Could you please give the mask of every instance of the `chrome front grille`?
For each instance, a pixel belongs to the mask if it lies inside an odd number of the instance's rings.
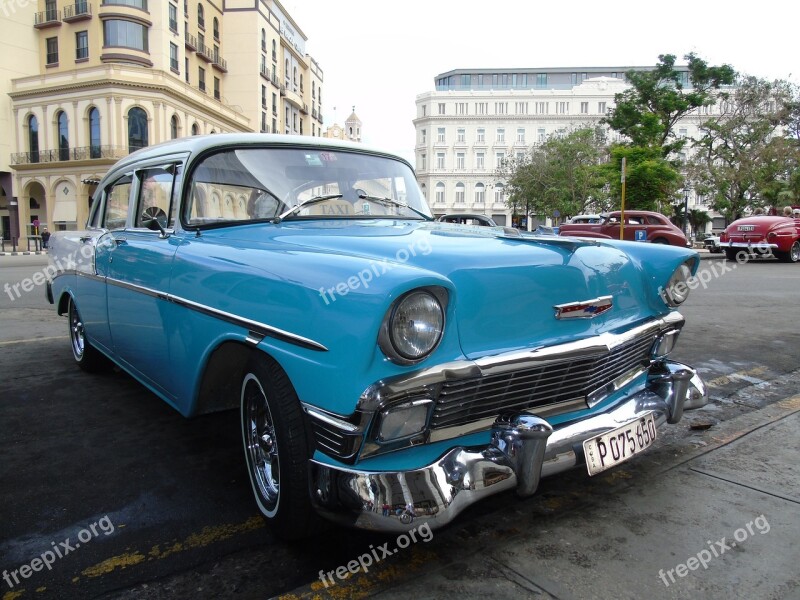
[[[529,410],[534,412],[563,404],[583,402],[582,406],[571,408],[586,408],[585,399],[591,394],[621,376],[648,362],[651,349],[657,334],[651,331],[619,345],[608,351],[585,356],[549,361],[539,365],[493,375],[441,383],[430,426],[434,429],[463,425],[509,412]]]

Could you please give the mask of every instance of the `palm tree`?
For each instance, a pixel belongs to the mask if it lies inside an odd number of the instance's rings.
[[[687,216],[693,233],[696,234],[704,230],[706,224],[708,224],[712,219],[706,211],[698,209],[690,209]]]

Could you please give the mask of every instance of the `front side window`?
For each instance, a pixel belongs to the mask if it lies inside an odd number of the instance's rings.
[[[142,170],[137,172],[137,177],[139,181],[139,194],[136,212],[136,217],[134,223],[136,227],[143,227],[143,221],[146,210],[152,214],[153,210],[161,212],[165,215],[170,215],[170,207],[173,190],[175,168],[154,167]],[[172,225],[168,221],[167,226]]]
[[[141,24],[130,21],[113,19],[103,21],[104,33],[104,46],[111,47],[124,47],[144,52],[148,52],[149,48],[148,37],[148,28]]]
[[[132,180],[131,176],[125,176],[107,188],[106,195],[106,201],[103,219],[103,224],[106,229],[120,229],[126,226]]]
[[[128,113],[128,139],[129,153],[149,145],[148,138],[148,130],[147,115],[144,110],[138,107],[132,107]]]
[[[420,218],[419,214],[402,206],[403,202],[430,217],[430,212],[419,189],[414,173],[405,163],[385,157],[356,153],[335,149],[316,150],[285,148],[243,148],[222,151],[204,158],[189,176],[189,189],[182,215],[183,222],[191,226],[222,225],[232,222],[268,220],[283,214],[285,219],[322,218]],[[214,198],[245,198],[246,211],[226,212],[223,205],[214,201]]]

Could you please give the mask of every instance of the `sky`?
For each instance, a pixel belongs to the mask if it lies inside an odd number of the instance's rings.
[[[500,68],[531,69],[547,67],[618,66],[655,66],[660,54],[674,54],[683,65],[682,57],[692,51],[710,65],[728,64],[741,73],[768,79],[784,79],[800,84],[800,67],[796,28],[800,18],[800,3],[796,0],[764,0],[746,5],[716,0],[675,0],[665,3],[623,0],[528,1],[524,0],[408,0],[399,3],[380,0],[280,0],[307,38],[306,52],[314,58],[324,73],[323,98],[324,128],[343,123],[354,109],[362,123],[362,142],[414,159],[416,96],[434,90],[434,77],[450,70],[468,68]]]

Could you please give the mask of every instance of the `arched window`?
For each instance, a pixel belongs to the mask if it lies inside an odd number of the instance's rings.
[[[192,136],[198,135],[199,133],[199,129],[197,124],[193,122],[191,130],[192,132]]]
[[[138,107],[132,107],[128,113],[128,137],[129,153],[149,145],[148,138],[148,130],[147,115],[144,110]]]
[[[297,69],[296,66],[293,70],[293,78],[292,80],[294,84],[297,84],[298,79],[297,74]]]
[[[99,110],[95,107],[91,107],[88,113],[89,134],[90,150],[90,158],[101,158],[101,144],[100,119]]]
[[[68,121],[67,115],[64,111],[60,111],[57,116],[58,143],[59,155],[59,160],[69,160],[69,144]]]
[[[219,22],[217,17],[214,17],[213,22],[213,35],[214,39],[218,41],[220,39]]]
[[[301,92],[303,92],[304,88],[303,78],[303,74],[301,72],[299,80],[299,87]]]
[[[458,182],[455,187],[455,204],[465,204],[465,186],[463,182]]]
[[[173,115],[170,122],[170,131],[171,139],[178,139],[178,132],[179,124],[177,116]]]
[[[316,86],[314,81],[312,81],[312,99],[315,99],[316,97]]]
[[[437,182],[435,189],[435,204],[445,204],[445,186],[443,182]]]
[[[204,17],[204,10],[202,4],[198,3],[197,11],[198,27],[199,27],[204,30],[205,26]]]
[[[495,192],[494,195],[494,202],[497,204],[503,204],[504,200],[504,187],[502,183],[497,183],[494,187]]]
[[[288,79],[290,74],[289,61],[287,58],[285,61],[285,66],[284,75],[285,79]]]
[[[479,204],[483,204],[485,201],[485,184],[478,182],[475,187],[475,203]]]
[[[30,115],[28,119],[28,142],[30,158],[30,163],[39,162],[39,149],[38,126],[38,120],[34,115]]]
[[[275,61],[277,60],[276,41],[274,40],[272,40],[272,60]]]

